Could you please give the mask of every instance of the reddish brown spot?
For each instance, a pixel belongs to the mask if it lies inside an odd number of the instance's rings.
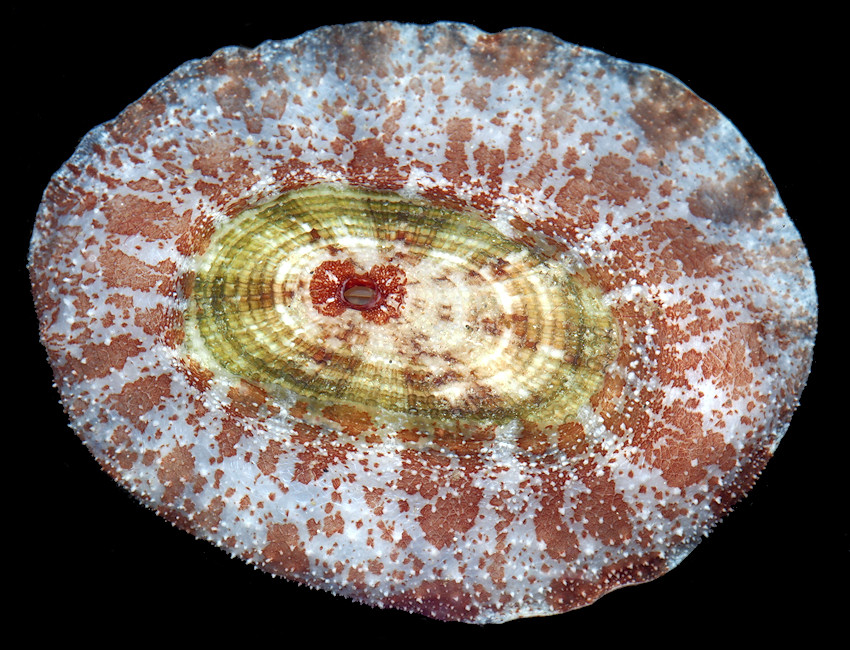
[[[297,527],[290,523],[283,524],[273,524],[269,526],[267,537],[268,545],[261,551],[266,559],[265,567],[269,572],[289,577],[294,573],[305,572],[309,567],[309,561],[304,549],[304,545],[299,536]]]
[[[661,274],[671,280],[676,279],[680,273],[697,278],[716,275],[720,270],[718,263],[730,250],[730,246],[720,243],[709,244],[705,240],[701,231],[682,219],[653,222],[648,242],[649,247],[658,251],[654,259],[656,273]],[[657,280],[663,279],[660,274]]]
[[[350,181],[359,184],[367,184],[376,189],[398,189],[406,179],[408,170],[399,166],[398,158],[386,155],[384,142],[377,138],[358,140],[354,145],[354,150],[352,158],[349,164]]]
[[[542,497],[539,509],[535,515],[534,522],[537,539],[546,544],[546,552],[552,559],[571,561],[577,558],[579,553],[578,540],[575,534],[568,529],[563,513],[564,499],[563,495],[557,488],[557,483],[553,483],[555,488]]]
[[[761,324],[740,324],[731,330],[728,338],[717,342],[701,359],[703,376],[707,378],[713,378],[721,385],[732,388],[732,398],[742,396],[751,384],[753,378],[752,367],[763,365],[767,358],[759,338],[762,328]]]
[[[462,583],[452,581],[435,580],[420,583],[416,588],[388,598],[384,600],[384,605],[421,614],[438,620],[455,621],[475,620],[478,615],[479,609]]]
[[[167,455],[163,457],[157,473],[157,477],[165,489],[162,499],[164,503],[174,503],[176,499],[182,495],[186,485],[194,484],[197,478],[194,471],[195,463],[194,457],[187,447],[177,446]]]
[[[162,191],[162,186],[160,182],[156,180],[142,177],[142,178],[128,182],[127,186],[136,191],[154,193]],[[114,165],[116,162],[120,165],[120,161],[113,161]]]
[[[208,180],[198,180],[194,187],[205,195],[214,199],[222,198],[228,193],[234,197],[244,196],[245,191],[259,180],[247,159],[234,155],[234,152],[244,148],[244,142],[230,134],[215,134],[200,141],[188,140],[185,146],[195,155],[191,166],[202,173]]]
[[[457,184],[467,184],[470,180],[465,144],[471,140],[472,134],[472,122],[470,118],[450,118],[446,126],[446,132],[448,136],[445,151],[446,162],[440,164],[440,170],[446,178]]]
[[[628,171],[632,163],[625,157],[615,154],[608,154],[601,159],[594,169],[591,179],[590,192],[619,206],[623,206],[631,199],[642,199],[646,196],[648,189],[641,178],[632,175]]]
[[[147,146],[146,138],[151,128],[158,123],[160,116],[166,111],[166,102],[159,95],[147,95],[126,109],[112,124],[110,128],[110,133],[117,142],[132,146],[139,146],[143,148]]]
[[[82,188],[75,185],[65,188],[62,179],[50,183],[46,189],[44,199],[45,204],[54,205],[56,214],[74,214],[78,215],[93,209],[98,200],[94,193],[86,191]],[[75,247],[79,244],[76,238],[71,237],[68,241],[69,247]],[[63,227],[66,231],[79,228],[67,225]],[[59,243],[54,236],[51,240],[55,245]],[[38,228],[43,228],[41,224],[36,224]],[[55,253],[61,253],[62,248]],[[73,231],[67,234],[73,235]]]
[[[340,534],[344,532],[345,524],[344,520],[340,513],[338,512],[324,517],[323,521],[322,530],[327,537],[330,537],[335,534]]]
[[[484,143],[480,143],[473,152],[473,156],[476,166],[476,174],[489,192],[480,194],[473,200],[477,208],[485,209],[490,206],[489,195],[497,195],[502,183],[502,177],[505,161],[505,153],[500,149],[487,147]]]
[[[257,462],[257,466],[264,475],[271,475],[275,472],[279,458],[283,452],[283,445],[278,441],[270,441],[267,447],[261,451]]]
[[[527,192],[534,192],[540,190],[546,177],[557,168],[557,164],[556,160],[544,152],[529,170],[527,174],[520,176],[517,181],[518,188]]]
[[[572,421],[558,426],[557,443],[558,448],[573,455],[577,455],[583,453],[587,450],[588,446],[586,435],[584,428],[579,422]]]
[[[352,260],[348,259],[344,261],[328,260],[319,265],[314,272],[310,282],[309,289],[313,306],[322,314],[334,317],[340,315],[350,308],[361,312],[366,320],[378,324],[385,324],[390,318],[399,318],[406,294],[406,275],[403,270],[394,265],[376,265],[366,274],[358,273]],[[371,293],[366,295],[366,302],[355,301],[354,293],[359,287]]]
[[[343,432],[348,435],[357,436],[372,428],[373,424],[369,414],[352,406],[344,404],[334,404],[323,409],[322,414],[327,418],[339,424]]]
[[[327,51],[341,53],[336,59],[336,73],[340,79],[351,79],[353,83],[359,83],[368,76],[377,75],[380,79],[389,75],[389,67],[394,61],[392,52],[400,36],[396,26],[386,23],[360,23],[352,25],[326,27],[324,37],[327,43]]]
[[[261,111],[264,117],[276,120],[280,120],[285,112],[288,100],[288,94],[286,90],[282,88],[276,91],[268,90],[263,97]]]
[[[345,465],[349,453],[355,448],[351,445],[341,444],[336,441],[317,438],[314,444],[306,446],[305,450],[298,454],[298,463],[294,466],[293,480],[307,484],[319,479],[331,465]]]
[[[265,390],[244,380],[240,380],[239,384],[232,386],[228,391],[227,395],[231,402],[225,406],[225,410],[229,413],[248,420],[257,418],[261,408],[265,403],[267,398],[267,394]]]
[[[385,501],[383,488],[375,488],[363,487],[364,495],[364,499],[367,505],[376,515],[381,516],[383,513],[384,503]]]
[[[585,232],[591,229],[599,217],[596,207],[596,202],[592,197],[594,193],[594,188],[590,181],[586,179],[586,171],[580,168],[573,168],[569,173],[570,178],[561,188],[555,196],[555,203],[571,218],[558,220],[561,226],[567,229],[563,234],[570,233],[570,238],[574,239],[579,232]]]
[[[139,430],[144,431],[147,425],[147,420],[142,417],[165,400],[172,397],[171,390],[171,374],[163,374],[156,376],[146,376],[125,385],[120,393],[110,395],[108,400],[114,410],[121,415],[134,421]]]
[[[144,351],[142,343],[128,334],[123,334],[113,338],[109,344],[103,343],[88,343],[83,345],[80,356],[68,354],[67,359],[70,371],[75,372],[83,379],[102,378],[114,371],[120,371],[124,366],[128,358],[134,357]]]
[[[140,235],[148,240],[167,239],[180,235],[189,228],[189,210],[179,217],[168,202],[156,202],[133,195],[118,195],[110,198],[102,207],[103,212],[107,219],[106,228],[109,232],[125,236]]]
[[[211,381],[215,375],[212,371],[198,364],[191,359],[187,359],[180,367],[189,384],[196,390],[202,393],[208,389]]]
[[[195,528],[216,532],[220,524],[221,517],[225,504],[225,500],[220,496],[215,496],[210,502],[207,509],[195,513],[192,522]]]
[[[575,501],[575,517],[583,523],[585,530],[605,544],[612,546],[620,546],[633,535],[630,520],[636,514],[627,504],[606,469],[600,477],[598,469],[582,472],[582,480],[589,493],[584,493]]]
[[[718,514],[725,514],[752,489],[759,475],[771,457],[770,451],[762,446],[751,446],[743,448],[740,453],[734,454],[735,462],[741,465],[732,485],[727,485],[725,489],[718,491],[716,500],[712,500],[711,505],[713,511]]]
[[[354,115],[348,114],[339,118],[336,123],[339,132],[342,137],[350,141],[352,140],[356,129],[354,121]]]
[[[507,160],[517,160],[523,155],[522,144],[522,127],[518,125],[514,125],[511,130],[507,155]]]
[[[517,439],[517,445],[523,449],[531,453],[544,453],[549,447],[548,433],[535,423],[531,422],[523,422],[522,429]]]
[[[146,334],[151,335],[158,334],[165,330],[169,322],[168,316],[170,315],[166,308],[162,305],[157,305],[156,307],[148,309],[140,309],[135,312],[134,324],[142,329]]]
[[[223,457],[232,457],[236,455],[237,451],[236,447],[243,436],[250,435],[246,430],[244,425],[241,420],[231,417],[227,417],[221,420],[221,429],[214,439],[218,442],[220,451]]]
[[[467,102],[472,104],[478,110],[483,112],[486,108],[489,100],[491,84],[488,82],[478,85],[474,79],[465,83],[461,91],[461,96],[463,96]]]
[[[557,578],[550,583],[550,590],[547,599],[550,605],[557,611],[564,612],[590,604],[606,593],[620,586],[645,582],[658,577],[667,571],[665,561],[655,553],[644,556],[625,558],[603,570],[598,580],[590,581],[565,576]]]
[[[155,288],[159,288],[161,293],[167,292],[166,287],[171,287],[174,276],[174,263],[166,260],[154,267],[150,266],[134,257],[129,256],[119,250],[110,248],[102,251],[99,257],[100,269],[104,280],[109,288],[126,287],[142,291],[149,291]]]
[[[426,453],[420,453],[410,450],[401,451],[402,468],[399,473],[399,478],[396,486],[409,494],[419,493],[424,498],[429,500],[434,498],[438,493],[441,483],[432,476],[435,473],[444,472],[449,463],[448,459],[438,454]]]
[[[467,483],[463,489],[446,495],[423,507],[417,519],[425,537],[432,545],[439,549],[453,546],[458,538],[472,528],[475,523],[483,493],[483,489],[473,487]]]

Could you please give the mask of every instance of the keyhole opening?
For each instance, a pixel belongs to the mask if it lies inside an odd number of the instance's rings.
[[[368,278],[354,277],[344,281],[341,290],[341,297],[343,301],[348,307],[359,310],[366,310],[374,307],[381,301],[381,295],[375,283]]]

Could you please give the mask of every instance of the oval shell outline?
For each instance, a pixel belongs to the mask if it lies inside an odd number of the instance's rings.
[[[659,146],[663,152],[671,153],[667,149],[667,147],[672,147],[676,142],[668,142],[670,134],[666,132],[654,122],[646,115],[642,115],[641,118],[636,122],[640,123],[642,122],[645,127],[644,133],[648,133],[651,138],[655,141],[655,145],[652,148],[654,152]],[[718,193],[712,189],[712,188],[709,184],[708,186],[695,188],[689,195],[693,200],[694,204],[696,205],[695,209],[698,213],[700,210],[705,211],[712,207],[716,206]],[[797,361],[796,370],[791,370],[791,375],[796,376],[796,392],[791,389],[786,389],[785,391],[788,396],[788,402],[791,403],[799,392],[804,374],[803,367],[807,365],[805,349],[805,343],[802,343],[803,351],[801,358]],[[800,318],[801,324],[809,328],[807,332],[804,327],[800,327],[803,329],[803,339],[806,340],[806,336],[813,336],[813,315],[814,311],[813,300],[813,293],[808,298],[809,302],[807,303],[803,300],[803,307],[800,311],[801,314],[805,315],[808,309],[809,318],[807,322],[805,318]],[[764,453],[768,454],[778,440],[778,436],[780,435],[786,424],[786,421],[781,418],[775,425],[773,429],[769,432],[769,441],[765,443],[765,448]],[[735,215],[721,210],[718,217],[712,225],[719,230],[722,230],[724,226],[729,226],[730,225],[737,226],[742,224],[736,224]],[[609,195],[598,195],[602,197],[597,200],[600,201],[606,201],[610,204],[617,205],[618,196],[617,192],[629,192],[628,188],[623,188],[615,183],[608,189],[610,190]],[[753,214],[746,215],[752,218],[752,223],[743,224],[751,228],[758,223],[759,219],[770,219],[779,218],[774,215],[771,215],[769,211],[763,214],[756,210]],[[742,169],[744,170],[748,169],[745,163],[750,163],[755,164],[754,161],[757,161],[748,149],[744,152],[746,155],[742,157],[744,162],[740,163]],[[770,196],[766,204],[770,205],[772,210],[781,209],[781,204],[778,204],[778,198]],[[753,182],[759,179],[754,179],[744,176],[740,182],[741,185],[746,187],[748,183]],[[522,187],[533,196],[536,190],[538,193],[541,190],[537,190],[526,185],[517,185],[517,187]],[[151,268],[157,268],[154,262],[158,263],[165,260],[156,261],[158,260],[149,260],[145,262]],[[626,177],[636,178],[639,176],[630,167]],[[530,202],[529,194],[520,193],[520,195],[524,201]],[[620,579],[619,575],[615,580],[609,581],[608,586],[617,586],[613,583]],[[653,112],[650,106],[647,110],[653,115],[657,116],[658,111]],[[626,582],[632,580],[636,577],[632,575],[622,581]],[[628,196],[627,203],[631,200],[640,200],[633,196]],[[790,237],[792,244],[793,242],[793,235],[789,235],[786,227],[786,237]],[[463,31],[467,28],[457,29],[457,33],[470,33]],[[705,215],[694,215],[697,219],[701,218],[706,219]],[[103,137],[105,135],[104,130],[100,130],[99,137]],[[250,132],[250,122],[245,120],[246,125]],[[527,205],[521,206],[533,213],[533,209],[529,209]],[[720,125],[728,129],[732,129],[724,124],[718,123]],[[658,79],[653,75],[649,75],[653,77],[653,81],[658,82]],[[687,543],[679,548],[682,549],[687,549]],[[542,42],[546,42],[546,38],[541,37]],[[766,458],[762,459],[759,459],[759,462],[766,461]],[[590,178],[592,182],[593,176],[591,173]],[[738,178],[738,176],[731,176],[731,178]],[[93,139],[88,141],[91,145]],[[88,154],[91,156],[96,156],[96,154]],[[466,145],[468,149],[472,145]],[[469,199],[471,203],[475,202],[471,199]],[[151,224],[153,227],[159,224]],[[810,284],[810,272],[809,274],[809,286]],[[691,127],[696,128],[693,124],[691,124]],[[616,160],[610,162],[620,162]],[[634,193],[634,188],[632,188],[632,193]],[[671,564],[672,560],[666,564]],[[238,57],[234,52],[233,55]],[[93,263],[97,263],[96,259]],[[552,548],[550,544],[548,548]],[[226,55],[218,55],[221,56],[228,56]],[[432,173],[437,173],[432,170]],[[386,149],[384,152],[386,156]],[[671,150],[674,151],[675,147]],[[469,162],[474,159],[473,157]],[[300,39],[294,39],[297,41]],[[226,184],[222,184],[224,187]],[[115,254],[113,257],[117,257]]]

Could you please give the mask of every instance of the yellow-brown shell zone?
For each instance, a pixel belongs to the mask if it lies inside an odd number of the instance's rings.
[[[324,185],[294,191],[244,212],[218,227],[206,252],[194,260],[195,280],[186,315],[188,348],[195,361],[212,370],[255,383],[271,394],[291,393],[324,404],[351,404],[363,409],[440,422],[466,420],[497,423],[516,418],[555,425],[570,421],[602,385],[605,369],[618,352],[618,329],[599,292],[564,266],[507,237],[478,214],[451,209],[392,193]],[[333,278],[333,270],[347,268],[364,278],[375,269],[393,269],[402,284],[394,313],[377,320],[356,308],[331,311],[316,302],[316,273]]]

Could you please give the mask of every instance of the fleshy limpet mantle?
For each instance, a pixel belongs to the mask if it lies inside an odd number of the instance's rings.
[[[816,324],[814,281],[804,247],[759,159],[727,120],[670,76],[523,28],[490,35],[462,24],[408,25],[385,23],[328,27],[252,50],[230,48],[180,67],[114,120],[91,131],[46,189],[31,246],[30,269],[42,335],[71,424],[109,473],[170,521],[273,573],[366,602],[451,620],[490,622],[557,613],[587,604],[614,588],[651,579],[674,567],[750,487],[785,431],[808,374]]]

